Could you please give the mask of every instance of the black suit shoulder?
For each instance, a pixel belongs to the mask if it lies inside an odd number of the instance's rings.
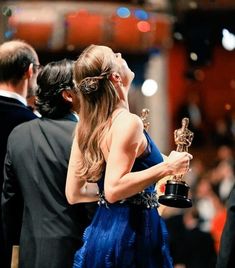
[[[14,128],[15,127],[24,122],[32,120],[37,118],[37,116],[26,106],[20,102],[14,99],[10,98],[5,98],[1,96],[0,97],[0,122],[2,126],[0,145],[1,149],[5,148],[6,142],[7,139],[10,133]]]
[[[17,100],[16,99],[4,97],[0,96],[0,117],[3,117],[5,114],[8,117],[12,115],[16,116],[16,118],[20,118],[21,117],[31,119],[37,118],[37,117],[30,108],[24,105],[24,104]]]
[[[25,122],[15,127],[9,136],[8,143],[8,149],[14,148],[14,154],[16,157],[20,155],[21,152],[28,149],[32,153],[36,151],[42,154],[42,158],[45,159],[49,156],[50,153],[57,156],[61,154],[66,156],[66,161],[69,156],[72,142],[73,135],[76,124],[76,122],[66,119],[57,119],[59,120],[44,118],[37,118],[37,119]],[[47,148],[47,150],[44,149]]]
[[[9,98],[0,96],[0,122],[1,126],[0,147],[0,170],[4,169],[3,168],[3,164],[6,151],[6,146],[9,135],[13,129],[21,123],[35,119],[37,116],[27,107],[22,103],[19,101],[12,98]],[[2,172],[0,175],[0,182],[2,185],[3,177]]]
[[[230,268],[235,267],[235,254],[234,256],[235,248],[235,186],[234,186],[230,194],[227,205],[227,216],[226,220],[222,234],[221,239],[219,253],[218,255],[216,268]]]

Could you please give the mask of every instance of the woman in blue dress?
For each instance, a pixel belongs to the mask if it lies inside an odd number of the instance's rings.
[[[76,86],[80,100],[80,119],[76,130],[71,153],[67,177],[66,192],[68,202],[72,204],[97,200],[100,205],[90,226],[85,230],[83,246],[76,251],[73,268],[169,268],[173,267],[167,243],[167,231],[164,223],[157,210],[158,203],[155,189],[155,185],[158,180],[169,175],[180,175],[187,172],[192,155],[186,152],[180,152],[172,151],[167,160],[163,162],[162,155],[145,130],[141,118],[134,114],[130,113],[128,105],[128,93],[134,74],[130,69],[120,53],[114,53],[109,47],[92,45],[85,49],[75,63],[74,76]]]

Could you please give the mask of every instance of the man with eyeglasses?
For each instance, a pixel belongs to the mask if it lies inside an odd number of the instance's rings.
[[[32,46],[21,40],[13,40],[5,42],[0,45],[0,122],[1,126],[0,143],[0,193],[2,193],[3,175],[3,168],[6,151],[6,148],[8,137],[14,127],[24,122],[37,118],[36,114],[28,107],[26,98],[33,95],[37,84],[36,80],[39,71],[37,66],[40,65],[37,53]],[[18,244],[22,211],[22,203],[18,199],[17,205],[12,213],[18,216],[16,221],[10,226],[11,232],[11,239],[13,244]],[[0,267],[8,268],[10,266],[9,259],[10,261],[11,250],[3,246],[3,236],[2,213],[0,208]]]

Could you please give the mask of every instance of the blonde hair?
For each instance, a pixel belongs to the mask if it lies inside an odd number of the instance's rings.
[[[75,83],[81,103],[79,117],[80,118],[76,134],[79,148],[81,152],[81,157],[77,171],[80,178],[90,181],[98,181],[104,170],[105,164],[105,160],[102,152],[100,146],[104,133],[109,129],[111,122],[111,116],[113,112],[120,100],[115,88],[109,78],[116,66],[111,55],[111,51],[108,47],[102,46],[91,45],[84,50],[75,63],[74,74]]]

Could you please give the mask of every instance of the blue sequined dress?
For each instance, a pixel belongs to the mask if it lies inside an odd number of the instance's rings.
[[[91,224],[84,232],[84,245],[77,251],[75,255],[73,268],[173,268],[172,261],[169,253],[168,242],[168,237],[166,227],[156,208],[158,205],[154,185],[147,188],[142,192],[130,198],[111,204],[107,202],[102,194],[100,195],[99,206]],[[141,157],[137,158],[134,164],[132,171],[140,171],[152,166],[163,161],[161,154],[147,133],[145,132],[148,142],[148,148]],[[99,182],[100,193],[102,193],[104,182],[102,178]]]

